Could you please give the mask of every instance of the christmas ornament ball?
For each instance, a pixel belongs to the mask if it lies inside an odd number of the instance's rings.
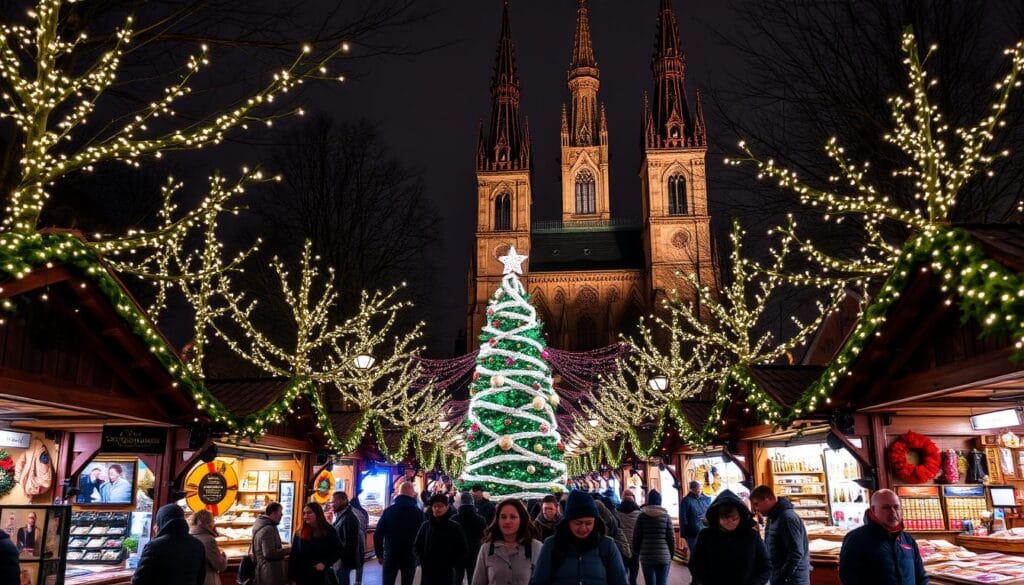
[[[535,466],[531,464],[532,465],[528,465],[526,469],[528,473],[532,475],[536,472],[536,468]]]
[[[544,399],[541,397],[535,397],[532,402],[531,405],[534,410],[542,410],[544,407]]]
[[[556,406],[560,403],[560,399],[557,393],[553,393],[549,396],[548,400],[552,406]]]
[[[513,444],[513,441],[511,437],[507,435],[502,435],[499,440],[499,447],[503,450],[510,450]]]
[[[539,454],[543,452],[543,446],[541,443],[538,443],[534,444],[533,449],[535,452]]]
[[[498,374],[491,377],[491,381],[492,387],[498,388],[505,385],[505,379],[503,375]]]

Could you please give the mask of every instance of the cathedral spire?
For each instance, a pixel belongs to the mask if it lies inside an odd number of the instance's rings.
[[[478,170],[508,170],[527,169],[529,164],[528,147],[524,147],[524,140],[520,117],[520,87],[515,58],[514,44],[512,40],[509,21],[509,1],[505,0],[504,4],[495,66],[491,86],[491,115],[487,136],[483,162],[478,164]]]
[[[694,123],[688,106],[685,88],[685,55],[680,47],[678,28],[671,0],[662,0],[659,12],[654,53],[651,66],[655,84],[652,112],[654,127],[657,136],[655,148],[677,148],[695,144]]]
[[[699,89],[696,92],[694,122],[694,144],[697,146],[706,146],[707,142],[707,132],[704,115],[701,93]]]
[[[599,74],[591,40],[588,8],[585,0],[579,0],[576,30],[572,58],[567,75],[568,86],[571,94],[570,146],[591,146],[602,144],[600,130],[600,115],[597,98],[597,93],[600,85]]]

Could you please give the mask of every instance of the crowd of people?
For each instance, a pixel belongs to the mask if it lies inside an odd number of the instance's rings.
[[[577,490],[527,503],[512,497],[493,503],[479,486],[457,495],[439,491],[420,499],[413,483],[405,481],[375,527],[373,544],[378,562],[383,565],[383,585],[411,585],[418,569],[421,585],[604,585],[636,585],[640,573],[646,585],[666,585],[677,547],[672,518],[662,504],[660,492],[651,489],[642,507],[628,490],[617,505],[608,493],[600,495]],[[701,485],[694,481],[680,504],[681,547],[695,585],[810,585],[811,567],[807,532],[792,503],[764,485],[750,492],[750,505],[727,489],[713,499],[701,493]],[[254,576],[246,585],[349,585],[354,571],[356,585],[360,585],[369,517],[356,500],[342,491],[334,493],[330,504],[331,522],[318,502],[304,504],[301,524],[286,548],[277,530],[284,511],[279,503],[270,503],[254,523],[250,554]],[[848,533],[841,548],[839,570],[841,585],[929,585],[916,541],[903,530],[901,502],[895,493],[885,489],[874,492],[864,525]],[[219,585],[228,560],[218,546],[214,516],[204,510],[192,515],[187,523],[181,506],[169,504],[160,508],[155,519],[156,536],[144,547],[132,585]],[[0,582],[16,582],[18,548],[7,533],[0,529]],[[763,539],[755,514],[765,521]]]

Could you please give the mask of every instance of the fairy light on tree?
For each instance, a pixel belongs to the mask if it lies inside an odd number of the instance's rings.
[[[566,466],[563,460],[564,448],[555,417],[558,397],[554,390],[541,323],[519,278],[526,257],[517,253],[513,246],[501,259],[504,266],[504,276],[486,311],[488,320],[480,334],[481,345],[471,387],[471,400],[465,423],[467,454],[462,479],[466,484],[482,484],[492,495],[536,498],[565,488]]]
[[[912,28],[907,27],[900,42],[908,77],[908,95],[890,98],[894,129],[882,137],[905,154],[909,164],[893,172],[895,178],[905,178],[912,186],[914,203],[901,205],[889,194],[880,191],[868,179],[870,162],[856,163],[847,158],[837,138],[831,138],[826,145],[826,153],[837,165],[839,174],[830,178],[834,188],[817,188],[801,181],[796,172],[780,167],[772,160],[760,160],[743,141],[738,145],[745,155],[726,160],[730,164],[752,163],[756,166],[759,178],[767,177],[776,180],[780,186],[796,193],[801,203],[822,210],[827,222],[839,223],[848,218],[860,225],[863,242],[858,256],[852,257],[837,256],[821,249],[809,239],[797,237],[795,224],[777,229],[799,244],[799,248],[821,271],[808,269],[792,278],[804,282],[855,281],[889,274],[899,257],[908,231],[930,237],[949,223],[951,211],[965,185],[983,173],[991,174],[991,166],[997,159],[1008,155],[1008,151],[991,152],[996,130],[1005,126],[1004,116],[1009,99],[1021,83],[1019,77],[1024,64],[1024,40],[1006,50],[1010,69],[994,86],[996,94],[987,114],[972,127],[951,129],[943,114],[930,102],[928,92],[938,81],[929,78],[923,65],[938,46],[932,45],[922,59]],[[957,152],[950,152],[953,141],[958,147]]]

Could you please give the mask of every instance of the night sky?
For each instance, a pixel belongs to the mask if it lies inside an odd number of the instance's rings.
[[[365,117],[378,122],[391,149],[415,168],[423,169],[426,188],[443,219],[443,240],[432,256],[437,259],[439,295],[436,306],[420,308],[440,341],[432,353],[444,353],[465,321],[467,276],[475,226],[475,144],[479,120],[489,114],[489,90],[500,24],[500,0],[457,0],[436,4],[442,13],[410,31],[409,41],[423,46],[450,42],[450,46],[408,58],[383,58],[340,89],[335,86],[312,92],[314,108],[344,120]],[[658,8],[657,0],[629,1],[596,0],[589,3],[593,44],[601,76],[600,98],[607,106],[611,164],[611,201],[613,217],[638,218],[640,211],[638,168],[642,93],[652,89],[651,61]],[[513,0],[510,17],[521,83],[523,112],[529,120],[533,152],[534,221],[560,218],[559,122],[562,102],[567,99],[566,74],[573,43],[577,9],[576,0]],[[674,1],[681,40],[687,56],[686,82],[691,101],[696,88],[706,90],[736,61],[716,36],[730,25],[730,5]],[[711,176],[709,181],[712,207],[716,197]],[[709,120],[709,136],[716,130]]]

